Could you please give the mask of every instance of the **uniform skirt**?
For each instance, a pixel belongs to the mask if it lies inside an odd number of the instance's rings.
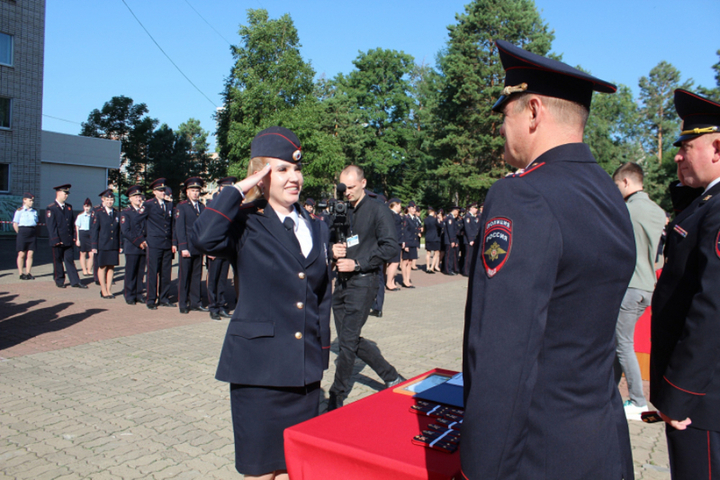
[[[416,247],[408,247],[408,251],[403,250],[402,255],[403,260],[413,260],[418,259],[418,248]]]
[[[79,234],[80,246],[79,248],[80,252],[87,253],[92,251],[90,231],[88,230],[79,230]]]
[[[236,464],[237,471],[243,474],[256,476],[279,470],[286,470],[283,433],[285,429],[309,419],[317,416],[319,412],[320,381],[304,387],[264,387],[230,384],[230,396],[235,444]]]
[[[388,263],[399,263],[401,259],[401,254],[402,246],[400,243],[399,248],[397,254],[388,261]]]
[[[18,229],[18,233],[16,239],[16,252],[27,251],[35,251],[37,246],[37,242],[36,227],[24,226],[20,226]]]
[[[115,266],[119,265],[119,252],[117,251],[99,250],[95,257],[98,267]]]
[[[430,242],[426,242],[426,250],[429,251],[439,251],[441,248],[441,242],[439,241],[434,241]]]

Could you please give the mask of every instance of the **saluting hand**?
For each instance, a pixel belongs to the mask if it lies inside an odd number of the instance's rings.
[[[269,174],[271,168],[268,162],[262,169],[258,171],[238,182],[234,184],[234,187],[238,189],[243,195],[251,189],[259,184],[264,177]]]

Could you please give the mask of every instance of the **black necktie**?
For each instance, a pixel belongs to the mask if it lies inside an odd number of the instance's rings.
[[[198,215],[198,217],[200,213],[199,211],[199,207],[198,203],[195,203],[194,206],[195,212],[196,210],[196,215]]]
[[[298,240],[294,232],[295,223],[292,218],[286,217],[283,224],[294,245],[296,245],[300,250],[300,245]]]

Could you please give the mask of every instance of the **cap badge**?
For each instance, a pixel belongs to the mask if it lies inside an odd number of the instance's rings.
[[[299,150],[295,150],[292,155],[292,157],[296,162],[301,160],[302,156],[302,152]]]
[[[518,93],[526,91],[528,87],[527,83],[521,83],[521,84],[514,86],[508,86],[504,87],[502,91],[502,95],[506,96],[510,95],[514,93]]]

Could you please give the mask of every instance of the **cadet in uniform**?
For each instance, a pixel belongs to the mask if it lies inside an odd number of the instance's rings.
[[[203,179],[196,177],[191,177],[184,182],[187,200],[179,203],[176,207],[174,229],[177,240],[177,248],[180,252],[178,276],[178,303],[180,313],[186,314],[189,310],[196,311],[208,312],[208,309],[202,306],[201,295],[202,265],[202,255],[192,242],[191,233],[193,225],[205,207],[199,200],[200,192],[204,185]]]
[[[125,192],[131,204],[121,212],[120,225],[121,235],[123,239],[123,252],[125,256],[125,271],[123,295],[127,304],[133,305],[141,299],[142,283],[146,261],[146,251],[147,245],[145,231],[146,216],[142,198],[142,186],[134,185]]]
[[[76,233],[74,225],[74,214],[71,205],[66,202],[70,192],[71,184],[65,184],[53,188],[56,192],[56,201],[46,207],[46,213],[47,219],[46,224],[48,232],[49,244],[52,249],[53,259],[53,278],[58,288],[65,288],[65,269],[72,287],[86,289],[86,285],[81,284],[74,262],[74,246],[76,239]]]
[[[221,318],[231,318],[227,308],[227,300],[225,296],[229,269],[229,262],[227,259],[220,257],[207,256],[208,269],[207,280],[208,302],[208,308],[210,312],[210,317],[214,320],[221,320]],[[225,188],[232,187],[237,181],[237,177],[231,176],[218,180],[218,191],[213,195],[212,200],[208,206],[211,207],[212,203]]]
[[[20,280],[34,280],[35,278],[31,273],[34,252],[37,247],[37,239],[36,230],[38,222],[38,212],[33,208],[34,196],[30,193],[23,194],[23,206],[17,209],[13,217],[13,227],[17,234],[16,242],[17,260],[17,264]],[[22,273],[24,269],[26,273]]]
[[[444,223],[444,227],[443,236],[445,248],[445,252],[443,264],[443,273],[447,275],[456,275],[458,272],[458,233],[457,220],[459,211],[459,207],[453,206]]]
[[[238,305],[229,324],[218,367],[216,379],[231,383],[230,392],[236,451],[236,469],[247,477],[268,474],[268,478],[287,478],[283,442],[283,429],[317,416],[321,390],[320,381],[329,361],[331,288],[328,252],[329,231],[324,222],[313,219],[297,204],[303,181],[300,162],[302,155],[300,142],[292,132],[280,127],[270,127],[257,135],[252,142],[248,176],[231,188],[226,188],[195,222],[192,240],[200,252],[231,259],[237,265],[240,276]]]
[[[652,298],[650,401],[657,407],[665,421],[672,479],[715,479],[720,468],[720,336],[719,314],[720,310],[720,104],[684,90],[675,90],[675,109],[683,120],[683,130],[675,145],[680,147],[675,159],[680,183],[694,189],[703,188],[702,194],[684,208],[668,227],[665,251],[665,264]]]
[[[148,309],[156,309],[158,305],[168,307],[176,306],[170,302],[169,293],[173,253],[172,248],[172,216],[173,206],[171,202],[165,200],[166,191],[165,178],[159,178],[151,184],[155,198],[147,200],[144,205],[146,220],[147,262],[147,275],[146,304]]]
[[[474,251],[476,238],[478,234],[480,226],[479,223],[477,203],[473,203],[468,206],[467,213],[464,218],[464,230],[463,241],[465,246],[464,249],[463,264],[461,273],[465,276],[469,276],[470,266],[470,262]]]
[[[439,266],[440,256],[439,254],[441,246],[440,235],[441,231],[440,226],[433,207],[427,207],[428,216],[424,219],[425,242],[426,254],[426,273],[434,274],[436,271],[440,271]]]
[[[633,479],[633,467],[628,428],[613,372],[615,353],[615,329],[619,308],[636,264],[632,225],[623,199],[609,175],[598,165],[582,139],[593,91],[612,93],[617,87],[561,63],[528,52],[500,39],[496,43],[506,72],[505,87],[493,110],[505,114],[500,132],[505,138],[504,161],[522,172],[499,180],[488,191],[471,272],[466,309],[463,360],[465,410],[460,448],[462,472],[467,479],[600,480]]]
[[[103,206],[95,212],[91,226],[92,249],[99,269],[98,273],[101,289],[100,296],[105,299],[113,299],[114,295],[110,291],[113,281],[114,269],[119,263],[120,237],[120,223],[119,212],[114,208],[115,196],[111,189],[107,189],[99,194]]]
[[[419,235],[418,225],[414,218],[416,211],[416,204],[411,200],[406,209],[406,213],[403,219],[401,235],[399,240],[402,245],[402,251],[401,270],[403,282],[402,286],[406,288],[415,288],[411,281],[412,261],[418,259]]]

